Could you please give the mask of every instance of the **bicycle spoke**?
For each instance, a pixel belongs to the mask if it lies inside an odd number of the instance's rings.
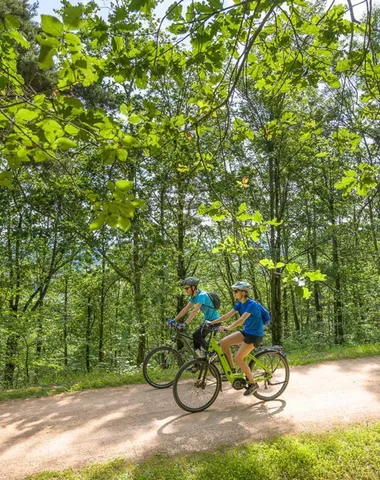
[[[266,352],[261,352],[257,354],[257,364],[253,359],[250,363],[250,367],[253,373],[255,379],[259,385],[259,390],[254,394],[258,399],[268,400],[276,398],[285,390],[289,380],[289,367],[285,357],[279,352],[268,351]]]
[[[181,357],[177,351],[170,347],[162,346],[151,351],[144,360],[143,371],[144,376],[148,383],[156,388],[166,388],[172,385],[177,372],[182,363]]]

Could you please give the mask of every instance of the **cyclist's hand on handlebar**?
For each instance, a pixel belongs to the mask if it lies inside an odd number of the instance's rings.
[[[223,326],[219,326],[218,331],[219,332],[221,333],[226,332],[228,331],[226,327]]]
[[[175,320],[173,319],[168,319],[167,323],[169,324],[167,325],[171,325],[170,326],[175,324]]]
[[[180,329],[180,331],[184,329],[186,325],[184,324],[186,323],[178,323],[176,326],[179,331]]]

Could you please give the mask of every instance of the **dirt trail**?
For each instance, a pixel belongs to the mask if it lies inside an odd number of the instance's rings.
[[[32,473],[75,468],[120,457],[133,461],[159,453],[174,453],[206,450],[219,444],[234,445],[240,442],[260,440],[280,434],[304,431],[321,431],[330,429],[336,425],[380,420],[380,357],[356,359],[292,368],[289,386],[281,398],[264,404],[253,397],[244,397],[242,391],[236,391],[223,383],[224,389],[210,409],[198,414],[189,414],[180,409],[174,401],[171,389],[156,390],[147,385],[127,386],[60,395],[38,399],[16,400],[0,403],[0,479],[9,480],[20,479]]]

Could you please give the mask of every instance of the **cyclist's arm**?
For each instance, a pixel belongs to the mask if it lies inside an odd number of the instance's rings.
[[[224,314],[217,319],[213,321],[210,321],[207,323],[212,324],[219,324],[223,322],[237,313],[239,313],[234,309],[233,309],[228,312]]]
[[[188,302],[188,304],[174,317],[174,321],[176,322],[181,318],[188,312],[191,307],[191,302]]]
[[[242,315],[234,322],[228,327],[223,327],[224,329],[224,331],[228,331],[237,327],[243,324],[244,324],[245,320],[252,314],[250,312],[246,312]]]
[[[196,304],[194,308],[184,323],[184,325],[188,325],[198,313],[202,306],[202,304],[198,303],[200,304]]]

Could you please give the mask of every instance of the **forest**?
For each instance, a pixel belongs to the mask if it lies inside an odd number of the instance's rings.
[[[95,2],[73,6],[65,0],[57,14],[36,16],[37,5],[25,0],[0,0],[0,388],[20,387],[65,374],[101,371],[123,373],[138,370],[147,352],[171,336],[166,324],[187,302],[179,282],[187,276],[199,276],[201,289],[219,294],[222,314],[234,305],[230,286],[239,279],[252,283],[252,296],[271,311],[272,321],[266,333],[265,344],[281,344],[287,349],[324,349],[336,345],[358,345],[379,342],[380,220],[379,178],[380,130],[380,9],[367,0],[363,17],[356,18],[351,0],[342,3],[301,0],[214,0],[165,2],[165,15],[158,0],[115,0],[105,15]]]

